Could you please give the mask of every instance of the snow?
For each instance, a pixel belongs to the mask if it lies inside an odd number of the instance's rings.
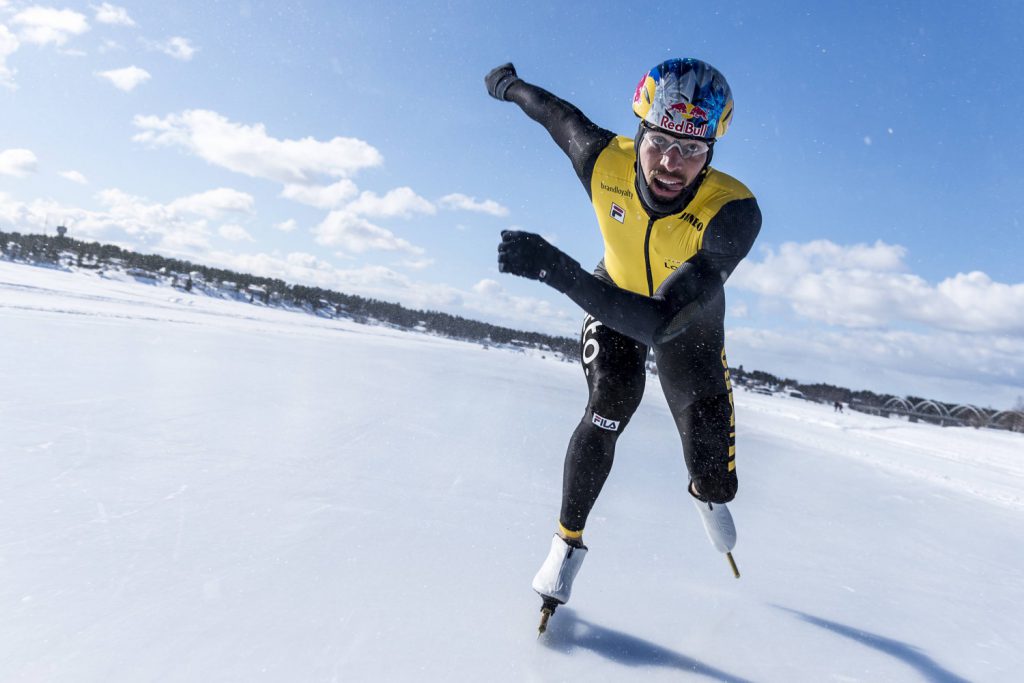
[[[535,638],[540,602],[529,582],[546,553],[557,517],[564,447],[585,406],[586,387],[579,367],[544,357],[185,293],[132,280],[0,262],[0,608],[0,681],[421,681],[426,680],[1007,681],[1023,665],[1024,543],[1024,438],[1020,434],[917,424],[846,412],[792,398],[736,392],[739,495],[731,505],[740,537],[734,553],[743,578],[735,581],[723,556],[710,546],[690,501],[677,436],[655,378],[618,448],[616,466],[585,532],[589,551],[569,604],[557,611],[544,638]]]

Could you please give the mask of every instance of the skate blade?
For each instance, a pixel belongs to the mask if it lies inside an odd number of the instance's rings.
[[[551,610],[543,609],[540,623],[538,629],[538,638],[546,632],[547,628],[547,624],[550,617],[553,613]]]
[[[726,552],[725,554],[733,573],[735,578],[738,579],[740,578],[740,573],[731,552]]]
[[[546,631],[549,618],[554,614],[559,603],[553,599],[545,598],[541,610],[541,620],[538,629],[538,640]]]

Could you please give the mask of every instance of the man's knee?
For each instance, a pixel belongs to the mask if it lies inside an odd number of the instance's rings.
[[[610,418],[617,421],[627,422],[640,406],[644,391],[643,382],[630,378],[624,378],[616,381],[598,381],[593,384],[588,403],[588,411]]]
[[[596,435],[606,436],[616,438],[625,428],[628,423],[632,413],[625,414],[619,410],[604,408],[589,405],[581,423],[581,428],[594,431]]]

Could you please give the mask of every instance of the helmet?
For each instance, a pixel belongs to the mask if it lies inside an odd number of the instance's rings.
[[[633,111],[647,126],[664,130],[676,134],[712,142],[724,135],[732,119],[733,101],[731,90],[724,76],[714,67],[698,59],[686,58],[668,60],[655,67],[643,76],[636,88],[633,100]]]

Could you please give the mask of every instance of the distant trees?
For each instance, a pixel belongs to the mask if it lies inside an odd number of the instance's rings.
[[[206,266],[153,254],[139,254],[113,245],[82,241],[67,237],[0,231],[0,257],[10,260],[97,269],[114,268],[142,277],[163,281],[181,289],[268,305],[298,308],[323,317],[352,319],[361,322],[377,322],[405,329],[415,329],[442,336],[481,343],[485,346],[502,345],[539,349],[561,355],[564,359],[575,360],[580,357],[577,339],[510,329],[438,311],[412,310],[397,304],[300,284],[289,284],[281,280]],[[747,371],[741,366],[730,370],[732,381],[739,385],[752,384],[796,389],[810,399],[830,404],[837,402],[880,408],[894,396],[850,389],[823,383],[805,384],[758,370]],[[990,409],[983,411],[986,420],[998,414],[1000,426],[1024,432],[1024,397],[1019,397],[1014,411],[997,412]],[[933,401],[936,406],[944,406],[947,417],[957,406]],[[919,397],[906,397],[913,405],[926,401]],[[656,371],[654,363],[648,363],[648,370]]]
[[[855,391],[846,388],[824,383],[805,384],[790,378],[779,377],[767,372],[757,370],[747,371],[742,366],[731,371],[731,379],[741,385],[747,384],[762,385],[772,387],[790,387],[803,393],[807,398],[824,403],[833,404],[837,401],[841,403],[860,403],[871,406],[881,406],[892,396],[885,394],[880,395],[873,392],[862,390]]]
[[[206,266],[153,254],[139,254],[113,245],[82,241],[67,237],[0,231],[0,256],[11,260],[59,265],[61,254],[69,255],[70,262],[81,268],[117,268],[139,276],[151,277],[188,291],[194,288],[209,294],[298,308],[317,315],[348,318],[363,322],[374,321],[405,329],[420,329],[432,334],[487,344],[500,344],[548,350],[569,359],[578,358],[577,340],[540,333],[515,330],[436,311],[411,310],[395,303],[376,300],[317,287],[286,283],[282,280]]]

